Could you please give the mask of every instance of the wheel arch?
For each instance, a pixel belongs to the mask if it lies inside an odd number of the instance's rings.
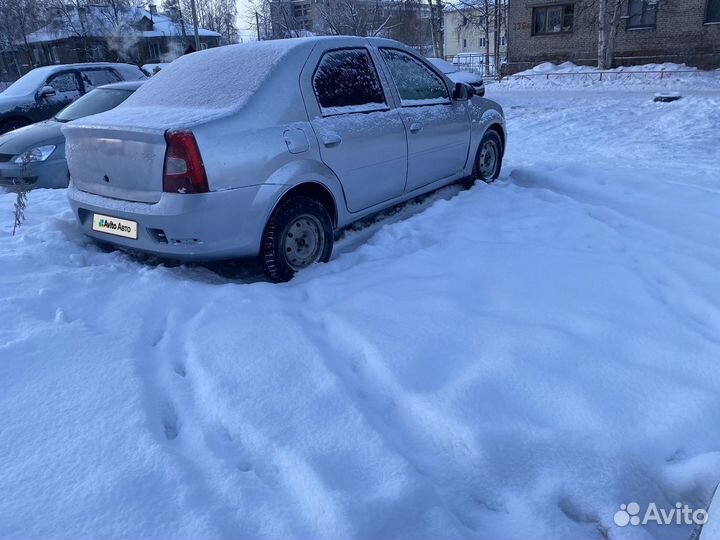
[[[323,184],[315,180],[308,179],[293,185],[280,196],[273,206],[270,214],[281,204],[288,199],[294,196],[306,196],[317,200],[325,207],[329,214],[334,227],[336,227],[339,219],[337,202],[330,189]]]

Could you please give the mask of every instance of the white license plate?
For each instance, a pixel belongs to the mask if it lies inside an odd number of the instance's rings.
[[[137,239],[138,236],[137,231],[137,222],[99,214],[93,214],[93,230],[96,231],[132,239]]]

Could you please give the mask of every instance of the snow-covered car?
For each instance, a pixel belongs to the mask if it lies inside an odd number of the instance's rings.
[[[23,127],[0,136],[0,187],[12,187],[21,182],[28,188],[63,188],[68,186],[68,171],[65,155],[65,140],[61,130],[65,123],[112,109],[130,96],[144,81],[139,80],[132,82],[124,82],[105,85],[91,91],[62,110],[50,120]]]
[[[297,271],[330,258],[335,230],[366,216],[452,182],[470,178],[491,181],[499,175],[505,144],[505,121],[500,105],[477,96],[470,85],[450,82],[443,73],[403,44],[381,38],[322,37],[261,42],[216,48],[181,57],[161,71],[118,108],[64,127],[71,180],[68,197],[84,233],[97,240],[127,249],[178,260],[212,260],[259,256],[266,274],[274,281],[289,280]]]
[[[716,540],[720,539],[720,487],[715,490],[714,497],[707,510],[708,520],[702,527],[692,540]]]
[[[82,63],[47,66],[34,69],[26,74],[0,93],[0,134],[37,122],[51,118],[66,106],[91,90],[100,86],[116,82],[140,80],[147,77],[137,66],[119,63]]]
[[[483,77],[473,72],[459,69],[451,63],[439,58],[428,58],[428,60],[445,74],[453,82],[460,82],[470,84],[474,89],[477,96],[485,96],[485,89]]]

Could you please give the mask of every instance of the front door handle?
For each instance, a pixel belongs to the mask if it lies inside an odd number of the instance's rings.
[[[336,133],[327,133],[322,137],[322,141],[325,146],[329,148],[337,146],[341,144],[342,138]]]
[[[417,123],[413,123],[410,127],[410,132],[414,134],[418,133],[423,130],[423,126]]]

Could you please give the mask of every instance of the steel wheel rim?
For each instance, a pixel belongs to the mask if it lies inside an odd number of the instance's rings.
[[[489,140],[485,142],[481,149],[479,159],[478,168],[481,178],[486,179],[492,178],[496,170],[498,158],[498,148],[494,141]]]
[[[292,221],[286,229],[283,236],[283,252],[289,266],[294,270],[299,270],[309,266],[321,258],[325,245],[325,239],[321,222],[317,217],[309,214],[303,214]]]

